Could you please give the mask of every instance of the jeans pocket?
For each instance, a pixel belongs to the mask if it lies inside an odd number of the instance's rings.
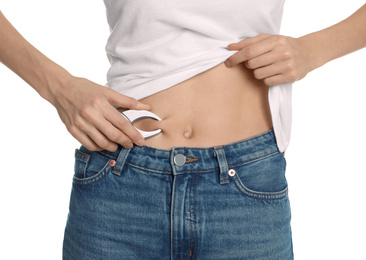
[[[243,194],[249,197],[258,199],[271,200],[281,199],[287,197],[288,191],[288,184],[285,176],[286,166],[286,161],[283,154],[279,152],[247,163],[245,163],[234,167],[229,170],[229,174],[237,189]]]
[[[73,183],[77,185],[90,185],[99,181],[106,176],[111,169],[110,162],[111,158],[97,151],[91,151],[87,150],[83,145],[80,149],[75,149],[74,158],[75,156],[74,170]]]

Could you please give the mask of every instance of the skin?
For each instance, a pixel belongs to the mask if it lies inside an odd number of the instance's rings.
[[[229,50],[239,50],[224,63],[220,64],[214,68],[185,81],[167,90],[138,101],[83,78],[74,76],[49,59],[24,39],[0,12],[0,61],[23,79],[56,108],[61,119],[70,133],[90,151],[104,150],[115,151],[118,143],[129,149],[133,143],[140,145],[144,144],[167,149],[174,145],[208,146],[226,143],[244,138],[264,131],[272,127],[266,97],[268,86],[292,82],[302,79],[311,71],[332,60],[362,48],[366,47],[366,4],[350,17],[331,27],[297,38],[278,35],[269,35],[263,34],[228,45]],[[153,129],[160,128],[164,130],[162,134],[144,141],[136,129],[112,107],[117,106],[123,109],[148,109],[164,118],[161,122],[152,121],[148,119],[136,122],[135,126]]]
[[[244,63],[246,67],[252,70],[256,79],[261,80],[268,86],[294,82],[303,78],[311,71],[325,64],[330,61],[360,49],[366,47],[366,5],[364,5],[352,15],[346,19],[332,26],[317,32],[312,33],[299,38],[294,38],[286,36],[263,34],[228,45],[229,50],[238,50],[238,52],[231,56],[224,64],[228,67],[233,67],[240,63]]]
[[[23,79],[38,92],[41,96],[52,104],[56,109],[62,121],[73,137],[90,150],[100,150],[104,149],[112,151],[117,149],[117,142],[128,149],[133,146],[132,142],[142,146],[144,140],[141,134],[125,119],[121,120],[121,115],[113,106],[129,109],[142,109],[151,110],[150,106],[142,103],[133,98],[122,95],[117,92],[83,78],[74,76],[57,64],[48,58],[23,38],[19,32],[14,28],[0,11],[0,61]]]
[[[222,63],[215,67],[170,88],[143,99],[142,102],[151,105],[153,112],[161,117],[163,121],[157,121],[150,119],[141,119],[133,124],[143,130],[150,130],[161,129],[162,133],[146,140],[145,145],[161,149],[169,150],[174,146],[207,147],[226,144],[247,138],[266,131],[272,128],[272,123],[268,99],[268,87],[254,78],[252,73],[242,64],[229,69]]]

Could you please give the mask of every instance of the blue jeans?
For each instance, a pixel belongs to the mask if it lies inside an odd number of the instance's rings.
[[[124,259],[193,259],[288,260],[293,259],[292,243],[290,222],[291,216],[285,173],[286,163],[284,156],[278,149],[273,129],[247,139],[224,145],[212,147],[173,147],[170,151],[146,146],[127,149],[120,146],[116,152],[91,152],[83,146],[75,150],[75,170],[63,246],[63,260]]]

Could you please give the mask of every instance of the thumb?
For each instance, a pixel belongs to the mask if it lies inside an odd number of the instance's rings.
[[[147,110],[151,110],[151,105],[146,104],[141,102],[134,98],[121,94],[118,92],[114,90],[107,87],[106,87],[105,91],[104,89],[105,96],[108,102],[112,105],[116,107],[118,107],[130,109]]]

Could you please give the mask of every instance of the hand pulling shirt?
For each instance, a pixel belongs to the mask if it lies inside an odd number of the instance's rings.
[[[231,51],[227,49],[227,45],[262,33],[273,34],[279,34],[283,10],[284,0],[137,0],[104,0],[110,32],[106,48],[107,56],[112,67],[108,70],[106,86],[124,95],[130,96],[139,100],[153,94],[171,87],[211,68],[223,62],[237,51]],[[274,130],[279,151],[284,152],[289,144],[292,120],[292,84],[287,84],[270,86],[268,95]]]

